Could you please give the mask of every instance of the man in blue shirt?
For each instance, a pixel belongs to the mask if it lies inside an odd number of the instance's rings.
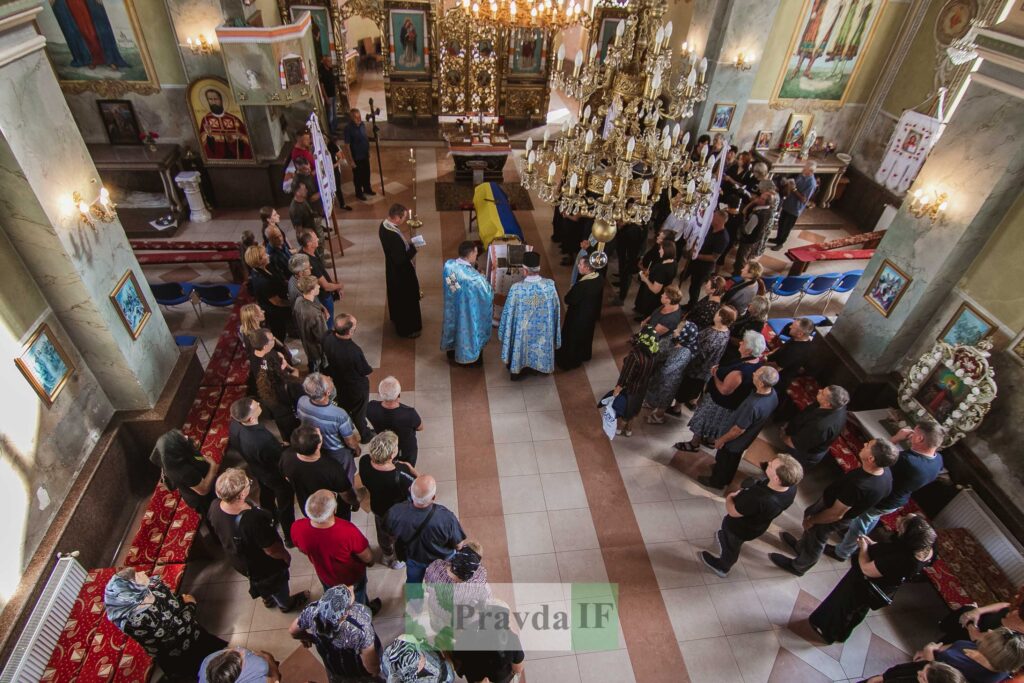
[[[805,209],[817,188],[817,183],[814,173],[816,169],[816,162],[808,161],[804,164],[801,174],[795,178],[795,188],[791,188],[783,200],[780,213],[778,231],[772,245],[775,250],[783,247],[788,238],[790,233],[798,218]]]
[[[370,149],[366,128],[358,108],[352,108],[350,112],[351,121],[345,128],[343,139],[348,160],[353,170],[353,181],[356,195],[358,199],[365,201],[367,195],[372,196],[376,194],[371,188]]]
[[[845,561],[857,551],[857,539],[862,535],[868,535],[875,527],[881,517],[902,508],[907,503],[914,492],[935,480],[943,468],[943,457],[937,450],[945,436],[945,430],[932,420],[923,420],[913,428],[904,428],[891,438],[893,444],[906,443],[909,447],[902,450],[896,463],[891,466],[893,484],[891,493],[872,508],[853,519],[841,543],[837,546],[827,546],[824,553],[838,560]]]
[[[351,419],[346,411],[333,403],[335,392],[334,384],[331,378],[319,373],[310,373],[303,382],[303,390],[307,394],[299,399],[296,409],[297,416],[303,423],[319,429],[322,440],[321,450],[326,455],[337,461],[345,467],[350,483],[355,479],[355,458],[361,451],[358,434]]]

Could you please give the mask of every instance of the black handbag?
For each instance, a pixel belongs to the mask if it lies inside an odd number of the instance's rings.
[[[867,590],[867,604],[873,610],[881,609],[890,605],[893,600],[893,595],[887,592],[872,579],[865,577],[865,581]]]

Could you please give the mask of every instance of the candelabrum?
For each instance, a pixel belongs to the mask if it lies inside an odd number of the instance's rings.
[[[536,28],[557,32],[569,26],[578,24],[589,25],[590,16],[583,12],[579,0],[462,0],[454,6],[453,11],[461,12],[474,23],[503,29]]]
[[[672,23],[660,24],[667,7],[666,0],[638,0],[625,20],[620,23],[603,59],[596,43],[590,46],[587,61],[582,50],[576,54],[571,73],[555,69],[550,84],[579,99],[582,110],[577,120],[563,124],[561,135],[552,141],[547,133],[538,147],[529,139],[521,174],[523,187],[534,190],[542,201],[557,205],[563,214],[589,216],[613,227],[617,224],[647,222],[662,193],[668,191],[672,212],[681,219],[706,210],[714,188],[714,156],[690,154],[688,133],[680,137],[681,122],[693,114],[694,105],[707,98],[706,63],[684,44],[681,57],[674,59],[670,43]],[[560,48],[556,65],[564,60],[564,48]]]
[[[417,203],[417,171],[415,149],[409,147],[409,158],[408,160],[412,167],[413,171],[413,180],[412,187],[413,197],[412,202],[413,206],[409,211],[410,215],[406,223],[413,231],[417,230],[423,225],[423,221],[418,218],[416,213]]]

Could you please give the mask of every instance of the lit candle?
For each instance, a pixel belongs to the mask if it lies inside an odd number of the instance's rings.
[[[532,137],[526,141],[526,145],[525,146],[528,153],[533,149],[533,142]]]
[[[662,78],[660,72],[656,72],[652,80],[652,91],[655,96],[660,93]]]
[[[583,121],[588,123],[591,115],[591,108],[589,104],[585,106],[583,113]]]
[[[705,74],[707,69],[708,62],[706,58],[702,58],[700,62],[698,67],[699,75],[699,79],[703,84]]]
[[[574,77],[577,77],[579,74],[582,66],[583,60],[583,54],[581,49],[579,52],[578,50],[574,59]]]
[[[695,69],[691,69],[686,79],[686,85],[689,90],[695,87],[697,79],[697,74]]]
[[[708,153],[708,149],[706,146],[701,148],[700,155],[700,159],[702,163],[706,160]]]
[[[662,138],[667,138],[671,136],[670,128],[669,124],[666,124],[664,128],[662,130]]]
[[[512,17],[515,17],[517,12],[517,5],[515,1],[513,0],[510,4],[509,10]]]
[[[527,167],[527,171],[532,173],[535,160],[535,152],[529,151],[527,159],[528,162]]]
[[[636,146],[636,142],[635,137],[631,136],[627,142],[626,151],[626,160],[629,161],[632,159],[634,151]]]
[[[81,200],[78,205],[78,210],[83,216],[88,215],[89,211],[89,207],[87,203],[83,200]]]
[[[587,130],[585,137],[585,143],[584,152],[589,153],[593,142],[594,136],[593,130]]]
[[[620,20],[616,28],[615,35],[614,43],[617,47],[619,45],[624,35],[625,27],[625,21]]]
[[[667,159],[670,154],[671,142],[670,138],[662,138],[662,154],[663,158]]]
[[[108,207],[110,202],[109,195],[109,191],[105,187],[101,187],[99,199],[102,206]]]
[[[688,54],[688,43],[689,42],[685,41],[682,43],[681,50],[681,54],[685,56],[686,55]]]
[[[598,47],[597,43],[593,43],[590,48],[589,55],[589,61],[592,62],[595,60],[598,52]]]
[[[548,184],[553,184],[555,177],[557,169],[556,163],[552,161],[549,165],[548,170],[548,178],[547,180]]]
[[[570,185],[570,193],[575,193],[578,183],[578,175],[574,171],[570,178],[569,187]]]
[[[557,52],[557,67],[561,69],[561,64],[563,63],[565,55],[565,44],[561,44]],[[531,10],[531,14],[535,12],[535,10]]]
[[[607,179],[604,185],[603,192],[604,190],[604,199],[607,200],[612,190],[613,184],[611,179]]]
[[[689,132],[686,132],[683,136],[682,141],[682,145],[684,149],[688,146],[690,138]],[[676,130],[678,131],[679,126],[676,123]]]
[[[668,49],[670,39],[673,32],[673,22],[669,21],[665,26],[664,37],[664,42],[663,47]]]
[[[543,143],[542,148],[546,149],[549,139],[549,133],[547,129],[545,129],[543,135]]]
[[[660,52],[664,39],[664,28],[660,26],[656,33],[653,48],[654,53],[657,54]]]
[[[650,191],[650,183],[648,179],[645,179],[642,184],[641,189],[641,202],[646,202]]]
[[[680,125],[678,123],[674,123],[672,130],[672,140],[674,145],[677,141],[678,142],[681,129]]]
[[[410,156],[411,159],[415,160],[415,152],[414,148],[409,148],[409,152]]]
[[[694,196],[696,189],[695,182],[691,179],[686,186],[686,195],[685,197],[687,202],[691,202],[694,200]]]

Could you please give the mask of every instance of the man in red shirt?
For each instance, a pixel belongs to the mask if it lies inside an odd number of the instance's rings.
[[[368,606],[373,614],[378,613],[382,605],[379,597],[368,602],[366,568],[373,565],[373,554],[368,541],[356,526],[345,520],[336,517],[337,499],[335,493],[322,488],[310,495],[305,504],[306,518],[294,523],[291,530],[292,540],[296,547],[308,557],[325,589],[340,585],[352,586],[357,601]]]

